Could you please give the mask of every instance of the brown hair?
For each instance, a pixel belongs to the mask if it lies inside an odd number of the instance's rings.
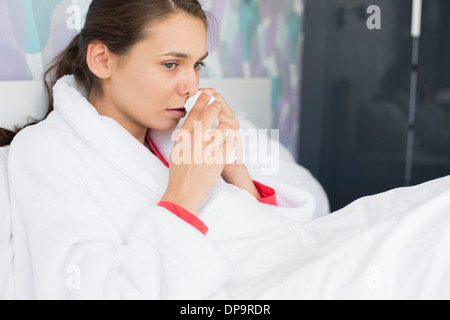
[[[49,99],[49,105],[47,113],[44,119],[53,111],[53,101],[52,88],[57,81],[65,75],[74,75],[78,83],[90,90],[96,83],[96,77],[90,70],[87,64],[86,57],[89,44],[95,41],[105,44],[112,53],[120,56],[127,54],[134,45],[146,37],[148,28],[153,24],[168,17],[173,14],[183,12],[202,20],[208,30],[209,16],[200,3],[196,0],[93,0],[88,11],[84,27],[80,33],[74,37],[66,49],[55,58],[44,73],[44,82]],[[12,131],[0,128],[0,147],[10,145],[16,134],[26,127],[40,122],[34,121],[21,128],[16,126]]]

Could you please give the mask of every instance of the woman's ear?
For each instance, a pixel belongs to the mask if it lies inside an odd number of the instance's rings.
[[[87,52],[87,63],[90,70],[94,74],[99,78],[105,80],[111,77],[112,62],[112,56],[107,46],[102,43],[97,42],[89,44]]]

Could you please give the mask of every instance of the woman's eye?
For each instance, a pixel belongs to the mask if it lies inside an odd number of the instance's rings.
[[[164,65],[167,69],[172,70],[174,70],[175,69],[177,65],[174,63],[165,63]]]
[[[205,64],[203,62],[199,62],[195,64],[194,67],[195,70],[199,70],[204,67],[205,67]]]

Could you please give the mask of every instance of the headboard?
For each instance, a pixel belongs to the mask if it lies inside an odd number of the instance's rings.
[[[270,78],[251,78],[247,79],[235,78],[218,79],[206,78],[201,80],[200,85],[201,88],[213,88],[224,96],[231,108],[239,115],[245,112],[246,118],[259,128],[264,129],[270,129],[272,126],[272,113],[271,109],[272,93],[272,82]],[[19,81],[17,82],[0,82],[0,127],[11,129],[16,125],[22,125],[27,123],[27,117],[31,117],[39,120],[43,118],[47,110],[48,99],[42,82],[38,81]]]
[[[15,82],[0,82],[0,127],[3,128],[11,129],[16,125],[23,125],[27,123],[27,118],[32,117],[39,120],[43,118],[48,108],[48,101],[46,92],[43,83],[38,81],[17,81]]]

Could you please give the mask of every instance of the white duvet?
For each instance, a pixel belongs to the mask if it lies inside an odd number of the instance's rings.
[[[276,298],[289,299],[450,299],[450,176],[410,188],[403,188],[359,200],[336,213],[313,221],[302,226],[304,241],[289,243],[276,243],[290,257],[273,268],[249,281],[243,281],[233,284],[231,291],[240,297],[268,299]],[[259,266],[255,266],[255,270],[260,270]]]
[[[71,77],[64,77],[55,88],[55,111],[46,121],[22,131],[11,146],[8,162],[8,175],[12,204],[15,264],[14,262],[16,298],[65,299],[218,299],[450,299],[450,257],[450,177],[430,182],[416,187],[400,189],[362,199],[331,215],[326,215],[327,204],[321,188],[310,175],[287,156],[283,158],[279,175],[269,177],[259,176],[257,168],[249,166],[253,178],[274,188],[277,192],[280,207],[261,204],[249,194],[221,180],[201,208],[199,216],[210,229],[206,237],[165,209],[156,206],[168,181],[168,170],[116,122],[98,115],[77,89]],[[9,235],[2,235],[2,246],[8,247]],[[6,255],[6,265],[10,265],[10,256]]]

